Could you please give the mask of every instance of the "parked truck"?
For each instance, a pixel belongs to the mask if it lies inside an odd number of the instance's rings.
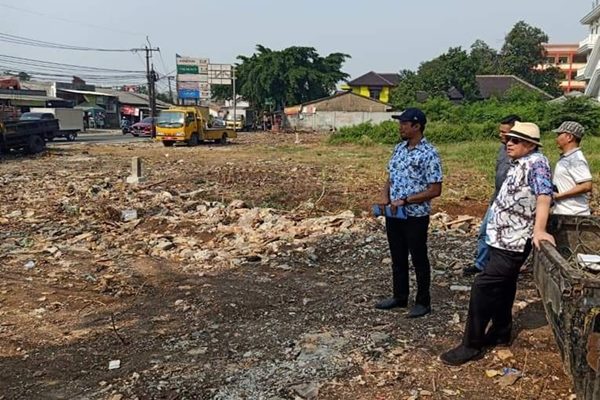
[[[83,116],[84,112],[80,109],[70,108],[32,108],[29,113],[36,114],[52,114],[59,122],[59,130],[56,137],[64,137],[69,141],[73,141],[76,139],[78,132],[82,131],[84,127]]]
[[[177,143],[185,143],[191,146],[195,146],[204,141],[211,140],[222,144],[226,144],[228,139],[236,138],[237,134],[235,130],[224,127],[209,127],[209,112],[207,107],[195,106],[176,106],[161,111],[156,121],[156,140],[162,142],[164,146],[171,146]]]
[[[534,276],[545,310],[547,319],[551,325],[563,362],[565,370],[572,379],[575,392],[578,400],[600,400],[600,217],[554,216],[550,217],[548,230],[556,239],[556,248],[546,242],[542,243],[540,251],[536,252],[534,260]]]
[[[0,121],[0,153],[5,153],[11,150],[24,150],[28,153],[33,154],[41,152],[45,149],[46,141],[54,136],[59,129],[59,124],[57,119],[50,120],[38,120],[26,121],[16,120]]]

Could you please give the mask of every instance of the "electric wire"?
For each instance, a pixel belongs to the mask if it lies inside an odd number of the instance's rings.
[[[135,49],[119,49],[97,48],[78,46],[62,44],[37,40],[18,36],[0,32],[0,41],[3,42],[44,48],[65,50],[84,51],[109,52],[135,52]]]

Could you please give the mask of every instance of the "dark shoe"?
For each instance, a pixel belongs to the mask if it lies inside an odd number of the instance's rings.
[[[375,306],[376,309],[386,310],[394,308],[403,308],[407,306],[407,301],[396,298],[391,298],[380,301]]]
[[[482,272],[482,270],[481,270],[475,266],[471,266],[463,269],[463,275],[466,276],[470,276],[475,275]]]
[[[444,353],[439,356],[439,359],[445,364],[453,366],[459,366],[469,361],[481,358],[483,351],[467,347],[461,344],[457,347]]]
[[[501,347],[510,346],[511,342],[511,338],[510,335],[506,336],[488,335],[487,334],[484,340],[486,346],[494,347],[498,346]]]
[[[407,313],[407,318],[416,318],[424,316],[430,313],[431,311],[431,307],[418,304],[415,304],[410,310],[408,314]]]

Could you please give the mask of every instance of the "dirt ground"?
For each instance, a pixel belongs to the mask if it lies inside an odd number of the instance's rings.
[[[436,357],[459,341],[467,310],[471,279],[463,277],[460,270],[471,262],[475,249],[476,221],[467,229],[446,229],[433,223],[430,236],[433,314],[415,321],[404,318],[405,310],[376,311],[372,304],[390,293],[390,263],[383,224],[366,213],[380,186],[388,150],[325,146],[321,135],[302,135],[298,145],[293,135],[246,134],[232,144],[167,149],[152,143],[58,147],[36,157],[10,156],[0,166],[0,399],[459,399],[571,399],[571,389],[529,270],[522,275],[515,307],[515,340],[511,347],[491,349],[483,359],[455,369],[442,365]],[[480,218],[487,206],[485,198],[445,195],[435,203],[435,210],[453,219],[465,214]],[[125,182],[133,155],[144,159],[147,180],[134,187]],[[495,375],[507,367],[519,370],[523,377],[510,383]],[[469,182],[455,180],[450,172],[444,186],[451,193]],[[109,369],[110,362],[118,361],[118,368]],[[135,219],[125,216],[134,209]]]

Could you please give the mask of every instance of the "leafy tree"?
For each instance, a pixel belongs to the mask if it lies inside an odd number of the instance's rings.
[[[423,90],[423,83],[419,77],[415,72],[408,70],[403,70],[399,72],[400,77],[398,85],[391,90],[390,97],[390,102],[396,109],[402,109],[417,104],[417,93]]]
[[[157,93],[156,98],[161,101],[171,104],[173,103],[173,99],[171,97],[168,92],[164,92],[166,93]]]
[[[560,94],[558,76],[558,72],[555,68],[550,68],[543,70],[538,68],[545,64],[546,59],[545,50],[542,43],[547,43],[549,38],[541,29],[529,25],[523,21],[518,21],[505,38],[505,42],[501,50],[501,71],[506,74],[513,74],[542,89],[547,91],[552,94]]]
[[[29,81],[31,80],[31,76],[28,73],[24,72],[19,72],[17,75],[20,81]]]
[[[418,70],[418,74],[423,83],[423,89],[433,96],[445,95],[449,89],[454,88],[458,89],[466,98],[470,100],[478,97],[478,86],[475,77],[476,71],[476,67],[471,61],[468,53],[460,47],[450,48],[447,52],[432,60],[421,64]]]
[[[230,85],[211,85],[211,91],[212,99],[215,100],[229,100],[233,98],[232,86]]]
[[[582,124],[590,134],[597,135],[600,130],[600,105],[597,101],[593,100],[586,96],[572,97],[561,103],[550,105],[551,111],[549,121],[549,126],[555,128],[563,122],[567,120],[576,121]]]
[[[349,75],[341,71],[342,65],[350,56],[342,53],[334,53],[322,58],[313,47],[290,47],[280,51],[274,51],[259,44],[255,53],[251,56],[237,56],[240,61],[237,67],[237,81],[240,95],[252,103],[257,109],[262,110],[266,108],[265,101],[270,98],[275,104],[276,109],[289,105],[297,104],[327,96],[333,93],[338,81],[349,78]]]
[[[498,74],[500,70],[500,58],[498,52],[482,40],[478,39],[471,45],[470,52],[470,57],[471,61],[475,66],[476,74],[483,75],[491,75]]]

